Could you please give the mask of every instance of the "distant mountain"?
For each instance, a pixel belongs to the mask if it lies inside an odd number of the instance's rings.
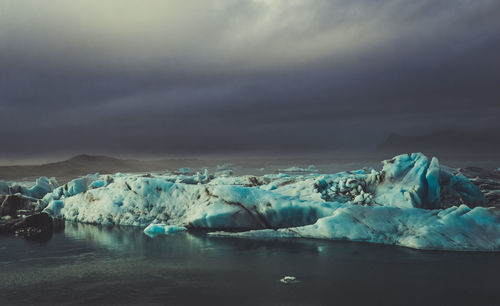
[[[170,170],[175,170],[181,167],[199,167],[216,165],[219,161],[212,161],[193,159],[170,159],[155,161],[143,161],[137,160],[121,159],[105,156],[96,156],[83,154],[73,157],[67,160],[39,165],[30,165],[0,166],[0,180],[9,180],[30,179],[37,178],[41,176],[56,177],[59,183],[63,183],[76,177],[94,173],[104,174],[122,172],[126,173],[143,172]]]
[[[38,165],[20,166],[0,166],[0,179],[5,179],[3,180],[37,177],[41,176],[56,177],[66,177],[70,178],[91,173],[98,173],[131,172],[138,171],[144,167],[139,161],[127,160],[123,160],[115,158],[103,156],[79,155],[64,161]]]
[[[413,152],[423,152],[430,155],[438,155],[443,154],[461,156],[498,156],[500,152],[500,133],[496,131],[494,132],[477,133],[450,131],[443,131],[415,136],[405,136],[394,133],[391,133],[384,142],[377,147],[378,152],[386,152],[394,154]]]

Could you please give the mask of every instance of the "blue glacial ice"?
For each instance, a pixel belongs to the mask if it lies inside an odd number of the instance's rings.
[[[239,233],[221,232],[213,232],[208,235],[254,238],[313,238],[358,241],[396,245],[420,249],[461,250],[475,250],[498,251],[500,244],[500,213],[489,208],[479,207],[471,209],[465,205],[455,206],[442,210],[427,210],[415,208],[377,207],[369,207],[357,205],[346,205],[335,210],[331,216],[318,219],[314,224],[298,227],[278,229],[253,230]]]
[[[329,174],[306,173],[296,174],[271,174],[259,176],[210,175],[207,171],[190,175],[183,173],[159,175],[122,174],[110,175],[91,175],[77,179],[44,195],[45,211],[68,220],[88,223],[129,225],[147,227],[145,231],[154,234],[173,233],[180,229],[204,229],[213,231],[212,235],[226,235],[238,237],[255,237],[278,238],[294,237],[353,240],[398,245],[423,249],[475,250],[500,250],[500,214],[497,208],[489,207],[486,199],[477,186],[453,169],[440,165],[437,158],[428,158],[420,153],[401,155],[383,162],[382,170],[367,169]]]
[[[148,235],[149,236],[154,237],[158,235],[165,235],[184,231],[188,231],[186,227],[170,225],[162,224],[150,224],[144,229],[144,233]]]
[[[0,180],[0,195],[7,195],[20,194],[26,197],[34,199],[39,199],[43,198],[46,194],[51,193],[54,189],[58,187],[57,181],[53,178],[50,179],[46,177],[41,177],[36,180],[34,185],[30,187],[25,186],[26,184],[10,182],[7,182]]]

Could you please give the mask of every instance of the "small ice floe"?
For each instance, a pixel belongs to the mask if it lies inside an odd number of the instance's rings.
[[[184,168],[179,168],[177,171],[178,174],[190,174],[194,172],[189,168],[186,168],[186,167]]]
[[[229,163],[230,164],[217,165],[216,167],[216,171],[231,170],[233,165]]]
[[[278,169],[279,172],[316,172],[318,171],[316,167],[314,165],[310,165],[306,168],[303,168],[295,166],[289,168],[283,169]]]
[[[296,277],[292,276],[284,276],[281,280],[280,278],[280,282],[285,283],[283,284],[298,283],[299,281]]]
[[[150,224],[149,226],[144,229],[144,233],[150,237],[154,237],[158,235],[167,235],[180,232],[187,231],[187,228],[180,226],[176,226],[161,224]]]

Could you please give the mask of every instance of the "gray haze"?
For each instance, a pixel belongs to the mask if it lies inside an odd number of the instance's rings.
[[[91,0],[79,1],[0,0],[0,136],[3,141],[0,159],[6,160],[87,153],[154,156],[220,154],[300,154],[338,150],[371,150],[391,132],[416,135],[444,129],[483,131],[500,130],[500,1],[496,0],[405,0],[311,0],[193,1]]]

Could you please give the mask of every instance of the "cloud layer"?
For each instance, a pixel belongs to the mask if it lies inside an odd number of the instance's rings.
[[[321,152],[335,149],[372,147],[390,132],[421,133],[436,129],[456,128],[481,130],[498,128],[500,89],[497,85],[500,79],[500,18],[500,2],[492,0],[476,1],[327,0],[180,1],[98,0],[76,1],[55,0],[50,2],[5,0],[0,3],[0,134],[9,144],[2,149],[2,158],[43,154],[73,154],[83,152],[127,154],[191,154],[251,152]]]

